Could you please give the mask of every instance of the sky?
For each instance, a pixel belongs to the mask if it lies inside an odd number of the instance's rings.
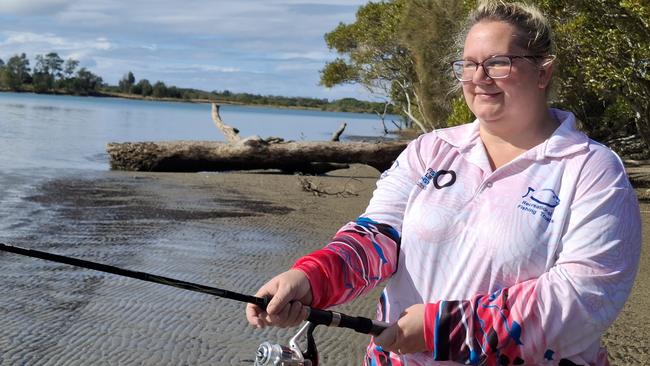
[[[13,54],[26,53],[33,67],[35,55],[56,52],[64,59],[72,58],[80,61],[80,67],[85,67],[103,78],[105,82],[115,85],[128,71],[132,71],[137,81],[146,78],[152,83],[159,80],[179,87],[273,95],[300,96],[333,99],[352,97],[369,100],[374,98],[357,85],[339,86],[329,89],[319,85],[319,70],[338,55],[328,49],[323,37],[340,23],[354,23],[356,10],[367,0],[90,0],[0,0],[0,58],[6,62]]]

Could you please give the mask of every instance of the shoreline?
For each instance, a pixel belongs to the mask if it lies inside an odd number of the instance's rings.
[[[330,110],[314,107],[287,106],[272,104],[248,104],[240,102],[214,99],[192,99],[170,98],[164,97],[160,98],[121,93],[105,92],[101,92],[85,95],[61,92],[60,91],[39,93],[28,90],[12,90],[0,89],[0,93],[19,93],[24,94],[47,95],[65,96],[86,97],[109,98],[114,98],[155,102],[171,102],[178,103],[207,104],[216,103],[220,105],[229,105],[265,108],[272,108],[294,110],[298,110],[315,111],[337,113],[376,114],[372,112],[354,111],[347,111],[343,110],[339,111]]]

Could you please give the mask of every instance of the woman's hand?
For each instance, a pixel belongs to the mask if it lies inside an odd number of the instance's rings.
[[[374,343],[385,350],[399,354],[414,353],[427,351],[424,335],[424,322],[425,304],[416,304],[406,309],[401,315],[399,320],[386,329],[378,336],[374,338]]]
[[[307,316],[307,311],[303,305],[309,305],[312,301],[311,286],[305,274],[301,271],[295,269],[291,269],[273,278],[259,289],[255,295],[259,297],[272,296],[266,311],[262,310],[258,305],[248,304],[246,308],[246,315],[247,319],[250,324],[259,328],[263,328],[270,325],[282,327],[289,327],[299,325]]]

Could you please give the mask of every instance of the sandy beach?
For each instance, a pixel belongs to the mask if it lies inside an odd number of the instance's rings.
[[[250,294],[273,275],[285,269],[299,256],[321,247],[341,225],[361,214],[370,196],[379,172],[366,166],[356,165],[349,169],[336,171],[320,178],[264,173],[208,173],[186,174],[103,172],[49,181],[36,187],[22,200],[25,216],[15,219],[13,237],[0,239],[18,245]],[[296,329],[269,329],[262,331],[249,327],[244,318],[244,305],[234,301],[6,253],[0,253],[0,266],[5,271],[0,287],[0,365],[251,365],[258,345],[265,340],[286,345]],[[650,251],[648,247],[650,204],[643,201],[641,207],[644,223],[644,244],[640,269],[632,295],[623,311],[604,339],[613,365],[650,365]],[[319,327],[316,334],[323,365],[359,365],[368,337],[349,330]],[[345,313],[369,317],[374,315],[376,293],[339,309]],[[304,179],[326,194],[318,195],[302,190]]]

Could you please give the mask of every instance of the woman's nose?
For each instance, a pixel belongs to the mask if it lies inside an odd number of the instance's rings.
[[[474,73],[472,78],[472,82],[476,84],[482,84],[491,83],[493,80],[487,75],[483,66],[484,65],[478,65],[477,68]]]

